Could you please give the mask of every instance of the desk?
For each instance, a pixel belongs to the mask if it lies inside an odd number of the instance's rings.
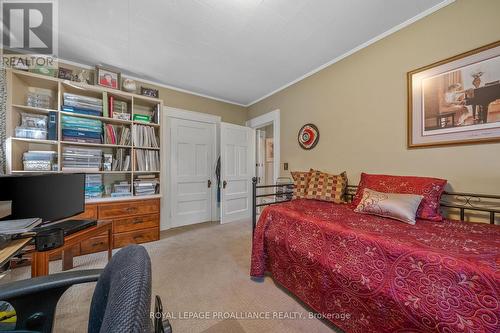
[[[108,260],[111,259],[113,246],[112,227],[112,221],[99,221],[96,226],[85,229],[65,237],[63,246],[52,250],[41,252],[34,252],[32,255],[31,272],[31,276],[34,277],[44,276],[49,274],[49,260],[51,255],[62,253],[63,271],[72,268],[73,257],[71,252],[71,248],[92,237],[94,237],[106,232],[108,237]]]
[[[10,259],[21,251],[32,239],[30,236],[29,238],[25,238],[21,239],[11,240],[6,247],[0,250],[0,267],[1,267],[7,263]]]

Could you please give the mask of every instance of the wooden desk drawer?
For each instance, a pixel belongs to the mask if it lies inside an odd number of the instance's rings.
[[[159,239],[159,228],[151,228],[149,229],[140,230],[129,232],[120,233],[114,235],[114,247],[117,248],[123,247],[130,244],[137,244],[154,241]]]
[[[152,228],[159,227],[159,222],[160,218],[159,214],[154,214],[150,215],[145,215],[128,218],[120,219],[115,219],[113,222],[114,233],[130,232],[136,230]]]
[[[98,210],[97,205],[93,204],[91,205],[86,205],[85,207],[85,211],[81,214],[71,218],[73,220],[85,220],[87,219],[92,220],[96,220],[98,217]]]
[[[140,201],[135,201],[115,203],[103,204],[99,205],[99,209],[98,216],[99,219],[106,219],[118,217],[122,217],[138,215],[151,214],[159,213],[160,209],[159,200],[144,200]]]
[[[82,255],[87,254],[104,251],[108,251],[108,237],[107,233],[101,236],[93,237],[89,239],[87,239],[81,242],[80,247],[80,252]]]

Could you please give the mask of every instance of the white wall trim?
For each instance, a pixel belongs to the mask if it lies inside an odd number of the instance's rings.
[[[455,2],[457,0],[444,0],[438,4],[409,19],[382,33],[366,42],[361,44],[354,48],[328,62],[292,81],[269,93],[259,98],[252,102],[245,105],[247,107],[251,106],[285,89],[298,82],[303,80],[328,67],[355,53],[388,36],[416,22],[437,11]]]
[[[243,107],[247,107],[247,105],[233,101],[228,100],[196,92],[181,88],[141,78],[125,74],[123,74],[122,77],[131,79],[145,83],[180,92],[185,93],[192,95],[209,99],[220,102],[226,103]],[[86,69],[95,69],[95,67],[84,64],[79,63],[68,60],[57,58],[58,62]]]
[[[267,113],[251,119],[246,122],[246,126],[256,129],[272,124],[274,133],[273,137],[274,139],[274,170],[273,175],[275,185],[278,177],[280,177],[281,172],[280,147],[281,149],[280,138],[280,110],[278,109]]]
[[[219,142],[221,117],[204,113],[186,110],[164,106],[164,123],[162,127],[165,128],[162,140],[163,144],[166,163],[162,167],[162,184],[165,184],[161,193],[166,193],[166,199],[164,195],[162,203],[162,219],[160,229],[163,230],[170,229],[172,226],[171,206],[172,202],[171,190],[171,170],[169,166],[171,165],[171,151],[170,144],[171,130],[169,118],[175,118],[210,123],[215,125],[215,135],[212,152],[213,158],[213,170],[215,170],[216,161],[220,153],[220,146]],[[217,205],[217,188],[214,174],[213,173],[212,200],[211,215],[213,221],[219,220],[219,208]]]
[[[164,109],[167,113],[167,117],[172,117],[182,119],[197,121],[209,123],[219,123],[223,120],[220,116],[199,112],[191,111],[177,108],[169,107],[164,107]]]

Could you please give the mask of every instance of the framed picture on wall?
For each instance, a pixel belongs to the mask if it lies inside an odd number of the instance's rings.
[[[274,139],[272,138],[266,138],[265,141],[265,148],[266,158],[266,162],[273,162],[274,160]]]
[[[413,148],[435,146],[492,142],[500,142],[500,41],[493,43],[407,73],[408,85],[408,147]]]

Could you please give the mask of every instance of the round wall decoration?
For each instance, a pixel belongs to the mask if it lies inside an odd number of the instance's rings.
[[[309,150],[315,147],[317,144],[319,140],[319,131],[317,127],[313,124],[306,124],[299,130],[298,137],[298,142],[300,146],[304,149]]]

